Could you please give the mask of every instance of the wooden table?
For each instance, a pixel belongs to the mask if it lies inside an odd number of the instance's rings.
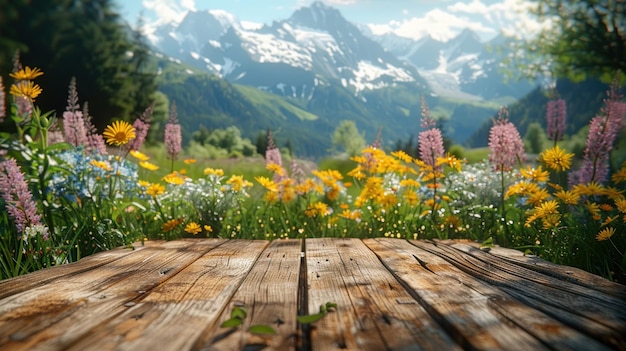
[[[554,265],[512,250],[493,248],[487,253],[471,243],[411,241],[384,239],[321,239],[266,241],[203,239],[137,244],[135,250],[117,249],[85,258],[76,263],[52,268],[0,282],[0,350],[337,350],[456,350],[460,349],[505,350],[575,349],[582,350],[626,349],[626,288],[575,268]],[[336,303],[336,308],[314,323],[299,324],[296,316],[316,313],[327,302]],[[223,328],[219,325],[229,318],[234,308],[244,304],[248,312],[238,328]],[[277,334],[258,334],[247,331],[251,325],[270,325]]]

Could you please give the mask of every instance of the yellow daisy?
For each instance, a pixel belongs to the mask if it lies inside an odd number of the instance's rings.
[[[152,171],[158,170],[159,168],[160,167],[156,165],[147,161],[142,161],[138,164],[143,168]]]
[[[169,220],[165,223],[162,226],[162,230],[163,232],[167,232],[171,231],[181,224],[183,220],[184,219],[181,218],[177,219],[173,219]]]
[[[103,134],[105,139],[108,144],[114,144],[118,146],[126,144],[131,140],[136,138],[135,129],[132,125],[127,122],[123,121],[114,121],[112,125],[107,126]]]
[[[130,153],[130,155],[137,159],[141,161],[146,161],[150,158],[148,156],[141,152],[136,150],[132,150],[128,153]]]
[[[30,67],[26,66],[26,67],[18,71],[11,73],[9,73],[9,76],[17,80],[32,80],[44,74],[40,69],[36,67],[32,69]]]
[[[549,172],[542,169],[542,166],[538,166],[537,168],[531,168],[529,165],[527,168],[523,168],[519,171],[524,178],[529,179],[535,182],[547,182],[547,181],[549,177]]]
[[[614,227],[608,227],[610,228],[605,228],[599,232],[596,236],[596,240],[598,241],[602,241],[610,239],[615,233],[615,231],[616,231]]]
[[[156,183],[154,184],[150,184],[147,189],[146,191],[146,195],[147,194],[154,197],[163,194],[165,191],[165,186]]]
[[[190,234],[196,235],[202,231],[200,225],[194,222],[190,222],[190,223],[186,225],[184,231]]]
[[[106,162],[102,161],[93,160],[89,162],[91,165],[106,171],[111,171],[113,170],[111,166]]]
[[[220,176],[220,177],[224,175],[224,171],[221,169],[205,168],[203,172],[204,172],[204,175],[213,175]]]
[[[548,149],[541,153],[539,157],[540,161],[544,163],[548,168],[558,171],[564,171],[570,168],[572,159],[574,155],[573,153],[566,153],[566,151],[562,149],[561,150],[557,144],[554,148]]]
[[[183,176],[176,172],[167,175],[163,177],[164,181],[170,184],[177,185],[181,185],[185,183],[185,179]]]
[[[40,86],[36,84],[31,81],[21,81],[17,83],[12,85],[10,89],[10,94],[17,96],[25,97],[33,101],[37,96],[41,94],[42,90]]]

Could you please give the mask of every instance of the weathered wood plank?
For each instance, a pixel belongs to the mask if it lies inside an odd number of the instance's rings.
[[[588,350],[590,345],[602,350],[602,345],[542,313],[536,311],[510,297],[509,295],[482,282],[456,268],[439,255],[426,251],[403,240],[383,239],[366,239],[365,243],[372,248],[390,270],[412,290],[415,296],[426,308],[434,319],[447,329],[465,349],[498,350],[533,350],[547,348]]]
[[[0,281],[0,299],[24,291],[43,285],[67,275],[75,274],[93,269],[123,257],[134,251],[142,250],[147,247],[151,247],[158,244],[152,241],[148,241],[143,244],[138,243],[133,244],[133,249],[125,248],[119,248],[85,257],[76,262],[43,269],[29,274],[7,279]]]
[[[175,275],[146,294],[145,298],[119,315],[91,331],[88,338],[79,340],[67,349],[72,350],[110,350],[114,349],[137,350],[159,350],[165,347],[171,350],[187,350],[191,348],[206,329],[216,323],[217,318],[227,306],[232,296],[251,269],[269,242],[265,241],[231,240],[207,252]]]
[[[626,344],[624,337],[626,333],[626,304],[614,298],[578,285],[541,275],[540,273],[517,266],[510,265],[494,256],[466,245],[458,245],[454,248],[450,246],[417,241],[410,242],[423,250],[445,257],[448,262],[464,272],[495,287],[536,310],[541,311],[567,325],[612,347],[625,348]]]
[[[614,296],[620,299],[626,299],[626,286],[611,281],[578,268],[555,264],[535,256],[528,256],[518,250],[510,249],[496,246],[488,249],[487,252],[504,260],[509,264],[518,265],[523,267],[543,274],[547,276],[577,284],[585,287],[600,291],[608,295]],[[463,244],[478,248],[480,244],[468,241],[454,242],[456,241],[442,241],[451,245],[458,244]]]
[[[210,249],[221,244],[224,240],[211,240],[200,243],[192,241],[161,242],[88,271],[67,275],[47,284],[0,300],[0,347],[4,350],[26,350],[37,349],[44,350],[65,349],[88,333],[93,328],[102,323],[127,310],[129,306],[142,299],[146,293],[168,279]]]
[[[302,242],[299,240],[277,241],[272,242],[262,253],[254,266],[234,295],[228,308],[224,310],[216,323],[196,345],[195,349],[214,350],[242,350],[249,349],[278,350],[295,350],[296,344],[298,289]],[[235,305],[247,307],[248,315],[243,324],[234,330],[227,328],[219,328],[220,324],[230,318],[230,313]],[[270,326],[276,331],[277,335],[260,335],[247,332],[248,328],[255,325],[265,325]]]
[[[381,263],[376,256],[359,239],[306,239],[306,255],[308,268],[308,296],[310,313],[319,312],[319,306],[328,302],[337,303],[337,309],[315,323],[311,333],[311,349],[316,350],[347,349],[352,350],[438,350],[454,350],[459,348],[448,335],[432,320],[428,314],[398,282]]]

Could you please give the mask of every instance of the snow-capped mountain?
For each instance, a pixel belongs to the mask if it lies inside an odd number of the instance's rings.
[[[520,97],[532,90],[533,84],[525,81],[517,82],[506,82],[502,69],[502,60],[507,55],[506,40],[501,36],[483,44],[476,33],[467,28],[454,38],[446,42],[441,42],[429,36],[418,40],[400,37],[392,33],[381,35],[375,35],[365,26],[360,26],[361,30],[373,40],[401,59],[411,63],[428,82],[432,90],[441,95],[472,99],[494,99],[505,96]]]
[[[233,16],[222,11],[189,12],[180,24],[167,24],[156,29],[149,37],[153,45],[160,51],[167,55],[199,68],[205,69],[230,81],[253,86],[282,95],[304,98],[310,98],[318,85],[339,84],[356,94],[362,91],[376,89],[401,84],[418,84],[421,90],[426,88],[425,82],[414,66],[398,58],[372,39],[367,37],[354,25],[346,20],[339,11],[320,2],[315,2],[309,7],[300,8],[287,20],[275,21],[269,26],[255,27],[243,25]]]

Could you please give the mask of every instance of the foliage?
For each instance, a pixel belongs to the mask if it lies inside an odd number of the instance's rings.
[[[543,25],[539,35],[529,40],[525,45],[529,63],[526,68],[533,72],[540,73],[547,68],[553,77],[568,78],[579,81],[588,78],[604,78],[606,82],[611,80],[617,71],[626,74],[626,61],[622,58],[626,57],[626,5],[623,1],[601,0],[567,1],[555,0],[535,0],[534,12]]]
[[[40,107],[45,110],[63,111],[66,99],[65,95],[67,84],[75,77],[83,99],[89,101],[95,125],[101,130],[112,118],[125,118],[138,115],[149,105],[155,91],[154,72],[147,61],[147,48],[138,34],[132,34],[115,11],[111,0],[83,0],[79,1],[49,0],[37,1],[36,7],[31,1],[19,0],[0,0],[2,11],[0,18],[0,70],[5,81],[9,81],[7,74],[13,70],[12,59],[18,49],[23,61],[35,66],[48,68],[41,80],[41,85],[46,87],[46,93],[38,101]]]
[[[332,140],[333,147],[337,150],[343,150],[350,156],[354,156],[360,153],[360,152],[365,146],[365,139],[363,135],[359,133],[355,122],[353,121],[343,120],[340,123],[333,133]]]

